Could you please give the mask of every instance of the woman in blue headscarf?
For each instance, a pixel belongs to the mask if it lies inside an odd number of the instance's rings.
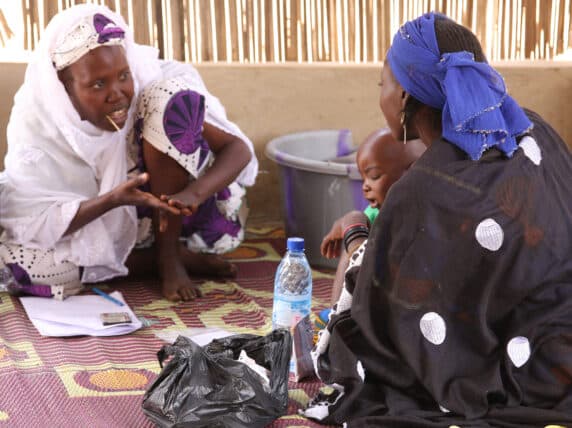
[[[426,427],[537,427],[572,424],[572,179],[572,156],[558,134],[536,114],[522,109],[507,93],[503,78],[487,63],[478,41],[470,31],[443,16],[431,13],[403,25],[395,36],[382,72],[380,107],[394,136],[402,141],[420,137],[428,150],[389,192],[364,249],[363,238],[346,239],[352,255],[341,297],[313,353],[318,376],[334,388],[331,394],[316,397],[304,414],[329,423],[345,423],[349,426]]]

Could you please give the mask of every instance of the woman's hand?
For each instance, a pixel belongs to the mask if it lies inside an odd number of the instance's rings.
[[[184,189],[182,191],[172,195],[161,195],[159,200],[178,210],[184,215],[189,216],[195,213],[198,209],[201,203],[203,202],[202,197],[193,191],[197,183],[201,180],[197,180],[191,183]]]
[[[123,183],[112,190],[112,195],[113,203],[117,206],[127,205],[146,206],[169,212],[175,215],[181,215],[181,210],[175,206],[170,205],[151,194],[151,193],[143,191],[137,188],[148,182],[149,176],[146,172]]]
[[[112,192],[118,206],[125,205],[146,206],[158,209],[159,213],[159,231],[165,231],[168,224],[168,216],[165,214],[169,213],[180,216],[183,210],[167,202],[156,197],[152,194],[148,192],[142,191],[137,188],[148,182],[149,178],[149,174],[143,173],[131,179],[115,188]]]
[[[175,215],[181,215],[181,210],[162,201],[150,193],[139,190],[138,188],[149,180],[149,175],[144,173],[121,184],[106,194],[81,202],[76,214],[70,223],[64,235],[73,233],[82,227],[101,216],[110,210],[125,205],[146,206],[158,209],[160,213],[164,213],[168,212]],[[159,227],[163,231],[166,227],[167,216],[162,214]]]

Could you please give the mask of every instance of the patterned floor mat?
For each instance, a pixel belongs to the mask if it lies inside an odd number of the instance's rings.
[[[236,333],[249,333],[263,335],[270,331],[274,273],[285,247],[284,233],[280,228],[250,228],[245,243],[229,256],[239,267],[237,279],[230,281],[197,280],[204,297],[192,302],[174,304],[161,298],[156,280],[123,281],[101,286],[106,291],[119,290],[137,315],[146,319],[151,325],[126,336],[99,337],[50,338],[40,336],[28,319],[18,299],[4,294],[0,294],[0,425],[14,427],[78,426],[85,427],[153,427],[141,410],[141,401],[145,391],[161,371],[155,354],[165,342],[162,338],[195,327],[217,327]],[[317,380],[295,383],[292,379],[289,383],[289,402],[288,415],[276,420],[270,427],[316,427],[321,426],[298,415],[298,409],[306,404],[321,386]],[[327,306],[334,272],[313,270],[313,309],[315,314]]]

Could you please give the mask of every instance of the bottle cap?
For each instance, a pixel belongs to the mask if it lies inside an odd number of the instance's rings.
[[[303,251],[304,249],[304,239],[299,237],[291,237],[287,239],[287,247],[288,251],[292,251],[296,252]]]

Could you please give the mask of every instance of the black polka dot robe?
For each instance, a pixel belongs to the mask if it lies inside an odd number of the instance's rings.
[[[548,425],[572,426],[572,158],[562,139],[537,115],[527,111],[535,126],[528,137],[521,138],[520,147],[509,160],[494,149],[487,151],[479,161],[471,161],[462,151],[445,141],[436,141],[391,190],[365,244],[353,257],[346,275],[345,287],[313,354],[319,378],[334,388],[315,397],[304,414],[327,423],[344,423],[350,427],[374,426],[401,427],[544,427]]]

